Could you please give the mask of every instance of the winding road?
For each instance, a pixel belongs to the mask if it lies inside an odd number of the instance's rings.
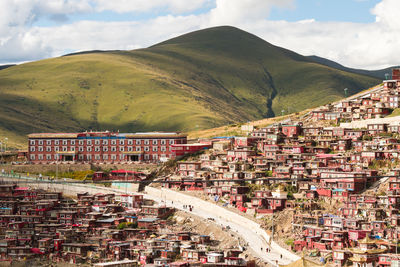
[[[186,194],[163,188],[159,189],[147,186],[145,190],[144,197],[158,202],[159,203],[165,202],[167,205],[186,212],[191,213],[204,219],[212,218],[215,222],[223,227],[229,226],[231,230],[235,232],[240,236],[248,243],[247,247],[250,247],[254,252],[253,254],[273,266],[277,266],[277,264],[288,264],[299,259],[298,256],[283,248],[273,241],[269,244],[270,236],[262,229],[258,223],[234,212],[228,210],[215,204]],[[75,194],[79,192],[100,193],[112,193],[127,194],[126,190],[97,186],[90,184],[73,184],[65,183],[61,184],[37,183],[31,183],[30,186],[61,191],[66,194]],[[11,180],[22,184],[28,180],[36,180],[31,177],[23,177],[19,178],[2,176],[2,179],[10,181]],[[194,207],[191,212],[189,209],[183,209],[184,205],[191,205]],[[271,251],[267,253],[265,249],[270,247]]]
[[[215,204],[178,192],[167,189],[156,189],[151,187],[147,187],[145,196],[160,203],[165,202],[168,206],[172,206],[178,209],[188,212],[205,219],[210,218],[214,219],[216,223],[224,227],[228,226],[245,240],[256,255],[264,261],[276,267],[276,263],[281,264],[288,264],[300,258],[298,256],[281,247],[276,243],[272,241],[271,247],[268,243],[270,237],[268,235],[257,223],[245,217],[221,207]],[[191,211],[187,209],[183,209],[183,205],[191,205],[195,207]],[[271,251],[267,253],[265,249],[270,247]]]

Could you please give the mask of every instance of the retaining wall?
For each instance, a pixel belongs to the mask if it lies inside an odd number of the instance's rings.
[[[147,169],[152,169],[158,166],[155,164],[91,164],[35,164],[17,165],[13,165],[7,164],[5,165],[1,165],[0,169],[4,169],[7,172],[12,172],[10,171],[25,173],[35,173],[56,172],[57,167],[59,172],[87,171],[92,169],[92,167],[98,169],[104,170],[115,169],[123,169],[133,171],[137,171]]]

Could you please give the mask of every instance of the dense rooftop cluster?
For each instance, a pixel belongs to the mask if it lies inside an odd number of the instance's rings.
[[[298,251],[306,249],[317,250],[325,259],[331,257],[335,265],[353,264],[366,263],[372,266],[389,266],[391,262],[400,262],[400,258],[396,254],[397,241],[399,237],[400,179],[399,149],[400,145],[400,124],[381,120],[363,120],[382,117],[400,106],[400,72],[395,70],[392,77],[399,76],[393,80],[385,80],[383,85],[363,94],[311,112],[300,121],[288,121],[253,130],[245,137],[214,138],[208,141],[212,147],[199,156],[179,161],[175,174],[164,178],[164,187],[180,190],[204,192],[213,201],[222,201],[243,211],[258,216],[289,210],[294,211],[292,224],[293,240],[292,249]],[[338,209],[332,213],[324,213],[320,206],[321,201],[330,203]],[[338,125],[342,121],[362,121],[361,127],[355,127],[350,123]]]
[[[143,198],[140,194],[128,194],[120,195],[99,193],[94,195],[83,193],[77,194],[76,200],[63,197],[62,192],[50,192],[12,185],[4,185],[0,186],[0,230],[2,239],[0,241],[0,260],[5,261],[11,261],[35,258],[51,262],[63,262],[89,264],[97,266],[198,266],[202,265],[221,266],[253,266],[252,262],[247,262],[238,255],[243,251],[237,250],[222,251],[216,248],[214,243],[209,236],[186,231],[180,232],[170,217],[173,213],[174,209]]]

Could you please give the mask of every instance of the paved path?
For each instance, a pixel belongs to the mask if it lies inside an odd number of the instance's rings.
[[[268,242],[270,237],[267,234],[256,222],[221,207],[215,204],[190,196],[174,191],[166,189],[145,188],[147,192],[146,197],[150,198],[158,202],[166,202],[167,206],[172,206],[178,209],[183,209],[183,205],[193,205],[194,209],[191,211],[184,209],[186,211],[205,219],[212,218],[219,224],[224,227],[229,226],[231,230],[238,233],[249,245],[258,257],[274,266],[276,265],[276,260],[280,264],[288,264],[298,259],[298,256],[281,247],[273,241],[271,247],[272,248],[271,252],[267,253],[265,248],[269,247]]]
[[[264,261],[276,267],[276,261],[280,264],[287,264],[300,258],[298,256],[281,247],[276,243],[272,241],[271,248],[271,252],[267,253],[265,248],[269,247],[267,242],[270,238],[264,230],[255,222],[234,212],[228,210],[210,202],[205,201],[198,198],[163,188],[159,189],[151,187],[146,187],[145,198],[152,199],[160,203],[165,202],[168,206],[172,206],[178,209],[191,213],[204,219],[213,218],[216,223],[224,227],[228,226],[245,240],[256,255]],[[128,193],[124,190],[97,186],[90,184],[51,184],[53,190],[61,190],[67,194],[74,194],[78,192],[83,192],[88,191],[92,193]],[[43,183],[28,184],[35,187],[48,188],[48,184]],[[23,177],[19,178],[4,178],[2,179],[25,180],[36,180],[29,177]],[[183,205],[191,205],[195,207],[192,211],[183,208]]]

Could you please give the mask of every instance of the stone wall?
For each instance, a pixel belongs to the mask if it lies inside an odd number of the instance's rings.
[[[91,164],[44,164],[35,164],[13,165],[8,164],[4,165],[0,165],[0,169],[4,169],[7,172],[11,172],[11,171],[23,173],[43,173],[51,171],[55,173],[57,168],[60,173],[62,172],[85,171],[93,169],[95,170],[99,169],[99,170],[122,169],[133,171],[153,170],[158,166],[155,164]]]
[[[390,125],[398,125],[400,122],[400,116],[395,116],[397,117],[390,117],[374,119],[358,120],[347,123],[342,123],[341,122],[340,127],[345,128],[367,128],[367,125],[370,124],[375,124],[386,123]]]

